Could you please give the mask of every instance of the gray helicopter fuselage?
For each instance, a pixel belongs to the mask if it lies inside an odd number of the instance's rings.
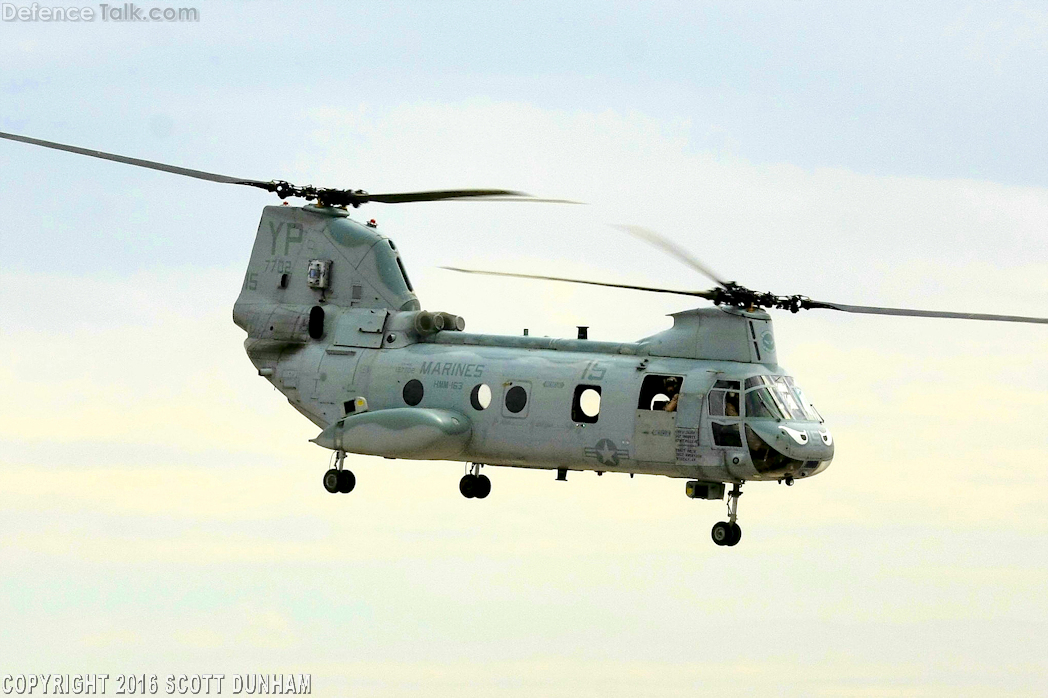
[[[805,477],[824,471],[833,456],[832,438],[816,411],[777,363],[772,325],[767,313],[718,306],[675,313],[673,328],[636,342],[621,343],[464,333],[461,317],[422,312],[394,245],[371,227],[354,222],[337,209],[266,207],[234,318],[248,333],[247,352],[259,370],[302,413],[323,430],[313,441],[329,449],[395,458],[436,459],[518,467],[659,474],[715,483]]]

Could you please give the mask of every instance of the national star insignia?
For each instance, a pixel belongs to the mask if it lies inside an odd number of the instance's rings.
[[[593,447],[584,448],[586,457],[592,457],[598,459],[602,465],[618,466],[620,459],[629,459],[629,453],[627,449],[619,449],[611,439],[602,439]]]

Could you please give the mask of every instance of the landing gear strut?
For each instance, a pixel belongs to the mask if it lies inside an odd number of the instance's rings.
[[[734,546],[741,540],[742,532],[741,527],[736,523],[738,504],[738,500],[741,495],[741,482],[735,482],[728,496],[728,506],[729,522],[719,522],[712,527],[711,536],[714,542],[719,546]]]
[[[490,480],[487,476],[478,474],[482,464],[470,464],[469,471],[461,479],[459,485],[460,492],[464,497],[482,499],[487,497],[491,490],[491,484]]]
[[[335,466],[324,473],[323,483],[326,490],[330,493],[349,493],[354,489],[356,480],[354,474],[349,470],[344,468],[345,452],[340,450],[336,452],[335,459]]]

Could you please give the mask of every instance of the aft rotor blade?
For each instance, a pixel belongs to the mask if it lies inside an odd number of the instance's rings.
[[[806,301],[802,307],[809,308],[815,308],[830,309],[853,313],[900,316],[959,319],[993,321],[1048,324],[1048,318],[989,314],[923,310],[849,305],[816,301]]]
[[[717,292],[703,291],[688,291],[636,285],[582,280],[569,278],[493,271],[475,270],[444,266],[439,268],[462,273],[507,277],[563,282],[634,290],[700,297],[711,300],[717,296]]]
[[[283,199],[291,196],[314,200],[323,205],[356,207],[367,202],[392,203],[402,203],[459,199],[491,200],[498,196],[502,200],[529,201],[554,201],[550,200],[533,199],[526,193],[501,189],[470,189],[374,194],[359,190],[314,187],[310,185],[298,186],[282,180],[266,181],[233,177],[136,158],[8,133],[0,132],[1,138],[121,163],[195,178],[214,182],[252,186],[276,193]]]
[[[239,178],[169,165],[157,162],[114,154],[102,151],[95,150],[7,133],[0,132],[0,138],[16,141],[122,163],[181,175],[214,182],[254,186],[268,189],[272,183],[262,181]]]
[[[642,240],[660,249],[723,287],[728,288],[734,286],[734,283],[724,280],[701,261],[693,257],[685,250],[652,230],[636,225],[615,225],[614,227]]]

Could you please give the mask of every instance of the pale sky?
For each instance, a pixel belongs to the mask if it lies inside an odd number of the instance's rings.
[[[560,484],[551,472],[490,469],[493,493],[481,502],[457,494],[462,464],[349,457],[359,483],[351,495],[331,496],[320,486],[329,453],[308,442],[318,431],[252,370],[230,316],[261,209],[272,196],[0,141],[0,672],[312,673],[314,695],[439,696],[1040,696],[1048,692],[1048,331],[1042,326],[819,314],[774,314],[780,360],[816,402],[836,437],[836,458],[827,472],[793,487],[750,482],[739,505],[744,540],[734,549],[713,546],[709,526],[725,517],[724,503],[687,500],[683,480],[576,473]],[[773,3],[501,3],[303,4],[203,2],[198,24],[0,24],[0,130],[238,176],[387,191],[466,186],[507,187],[590,205],[439,203],[360,209],[397,242],[424,307],[464,315],[469,331],[569,335],[586,323],[593,339],[634,340],[664,328],[689,299],[452,274],[435,267],[456,265],[701,289],[706,280],[606,225],[638,222],[673,238],[722,274],[754,288],[847,303],[1048,316],[1048,12],[1040,5]]]

